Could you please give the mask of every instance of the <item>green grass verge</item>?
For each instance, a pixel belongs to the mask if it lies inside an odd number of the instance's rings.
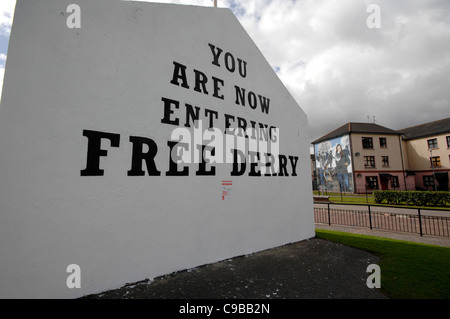
[[[325,230],[320,229],[316,229],[316,237],[344,244],[350,246],[368,251],[381,257],[381,261],[379,265],[381,270],[381,292],[390,298],[403,299],[450,299],[450,248],[377,237]]]

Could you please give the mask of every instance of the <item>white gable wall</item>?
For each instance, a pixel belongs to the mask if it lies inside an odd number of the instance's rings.
[[[18,0],[9,48],[0,116],[0,280],[0,298],[72,298],[119,287],[126,283],[154,277],[176,271],[313,237],[314,229],[306,117],[230,10],[133,2],[78,0],[81,11],[81,29],[68,29],[66,22],[70,15],[66,7],[74,1],[49,0],[35,1]],[[248,170],[241,176],[231,176],[232,164],[217,164],[214,176],[197,176],[198,164],[189,164],[189,176],[168,176],[170,157],[168,142],[174,129],[185,125],[185,103],[199,107],[202,115],[206,109],[217,112],[216,127],[225,130],[225,114],[280,128],[280,154],[297,157],[296,176],[251,177]],[[158,149],[154,161],[161,176],[129,176],[133,151],[130,137],[144,137],[154,141]],[[81,176],[87,165],[88,138],[82,134],[86,130],[120,135],[119,147],[113,147],[108,139],[102,139],[101,148],[108,152],[99,159],[104,176]],[[246,78],[213,64],[210,43],[247,62]],[[235,104],[235,85],[270,99],[269,113]],[[162,123],[164,108],[163,98],[180,101],[180,109],[173,109],[172,119],[179,118],[179,126]],[[185,65],[190,89],[171,84],[175,62]],[[81,268],[81,288],[68,289],[66,267],[75,263]],[[194,68],[208,76],[207,94],[194,91]],[[220,91],[224,99],[213,97],[212,76],[224,81]],[[222,199],[222,181],[232,181],[231,196]]]

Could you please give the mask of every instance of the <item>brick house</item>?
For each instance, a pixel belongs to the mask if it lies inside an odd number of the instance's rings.
[[[448,191],[450,186],[449,182],[450,162],[450,118],[440,120],[399,130],[403,135],[406,146],[408,166],[408,170],[414,174],[415,185],[417,189],[433,190]]]
[[[374,123],[360,123],[350,122],[312,142],[314,149],[314,159],[316,163],[316,182],[318,189],[333,192],[344,192],[363,193],[375,190],[400,190],[433,189],[436,181],[436,190],[449,190],[448,177],[450,169],[450,118],[441,120],[396,131]]]

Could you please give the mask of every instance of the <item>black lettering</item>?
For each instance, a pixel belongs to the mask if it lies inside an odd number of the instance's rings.
[[[247,138],[248,136],[244,133],[246,133],[247,123],[245,119],[237,117],[238,125],[238,136],[245,136]]]
[[[265,172],[264,176],[277,176],[277,174],[275,170],[275,156],[270,153],[266,153],[266,165],[265,163],[266,169],[266,174]]]
[[[220,99],[224,100],[224,95],[219,95],[220,89],[219,84],[218,86],[219,82],[223,88],[224,84],[224,81],[215,77],[212,77],[214,85],[214,92],[213,96]]]
[[[258,94],[261,105],[262,112],[267,114],[269,113],[269,109],[270,99],[267,98],[260,95],[259,96]]]
[[[183,143],[171,141],[168,141],[167,145],[168,145],[170,150],[169,155],[169,171],[166,172],[166,176],[188,176],[189,174],[189,168],[185,166],[182,171],[178,171],[178,165],[176,161],[180,160],[182,156],[178,156],[175,147],[183,147],[184,149],[188,149],[189,147],[188,143]]]
[[[242,151],[235,149],[234,149],[230,151],[234,152],[233,153],[233,169],[231,173],[231,176],[239,176],[243,175],[246,169],[246,163],[245,156]],[[242,163],[240,163],[240,167],[239,168],[238,158],[238,154],[241,159]]]
[[[178,118],[174,120],[171,120],[170,115],[174,113],[172,109],[171,110],[171,105],[174,105],[177,110],[179,107],[179,103],[178,101],[162,97],[162,99],[161,99],[164,103],[164,117],[161,121],[161,123],[175,125],[179,126],[179,122]]]
[[[225,65],[227,70],[231,72],[234,72],[235,70],[235,60],[232,54],[228,52],[225,55]]]
[[[182,82],[181,86],[187,89],[189,89],[188,82],[187,84],[186,70],[186,66],[183,65],[174,61],[173,63],[175,67],[174,68],[173,77],[170,83],[175,85],[180,86],[179,81],[180,79]]]
[[[210,170],[206,170],[206,166],[207,162],[205,160],[205,150],[207,149],[209,150],[211,155],[214,156],[215,154],[215,148],[210,146],[204,145],[197,145],[198,150],[201,152],[202,160],[199,164],[199,168],[197,172],[196,173],[197,176],[214,176],[216,171],[215,167],[213,165]]]
[[[158,150],[156,143],[151,139],[142,137],[130,136],[130,141],[133,145],[132,158],[132,165],[131,170],[128,171],[128,176],[145,176],[145,172],[142,168],[142,161],[145,161],[147,169],[149,176],[159,176],[162,174],[157,170],[156,165],[154,160]],[[144,144],[148,146],[148,150],[145,154],[143,151],[143,146]]]
[[[209,119],[209,128],[213,128],[214,126],[214,116],[216,120],[218,117],[218,112],[216,111],[210,110],[205,108],[205,117],[206,115]]]
[[[259,139],[262,141],[268,141],[269,137],[268,134],[269,134],[268,125],[266,124],[259,123]]]
[[[104,176],[104,170],[100,169],[100,156],[107,156],[107,150],[101,150],[101,140],[106,139],[110,140],[111,147],[119,147],[120,139],[120,134],[109,133],[87,130],[83,130],[83,136],[86,136],[88,138],[87,161],[86,168],[81,171],[81,176]]]
[[[225,114],[224,113],[225,121],[225,134],[233,134],[234,129],[230,129],[231,127],[230,119],[232,119],[234,123],[234,121],[235,117],[231,115]]]
[[[297,176],[296,169],[297,163],[298,161],[298,157],[290,156],[289,157],[291,164],[292,168],[292,172],[293,170],[292,176]]]
[[[256,122],[250,120],[251,125],[252,129],[252,134],[251,138],[253,139],[257,139],[259,135],[257,131],[259,131],[256,128]]]
[[[206,84],[208,81],[207,76],[202,72],[194,69],[195,77],[195,85],[194,90],[201,93],[208,95],[208,93],[206,89]]]
[[[276,127],[272,126],[271,125],[269,129],[269,133],[271,141],[271,142],[276,143],[277,141],[277,134],[278,132]]]
[[[250,169],[249,176],[261,176],[261,174],[260,170],[258,170],[259,161],[260,157],[260,153],[258,152],[249,151],[249,157]]]
[[[286,156],[282,155],[279,155],[279,163],[280,161],[279,167],[279,171],[278,176],[289,176],[289,174],[287,172],[287,167],[286,169],[287,164],[287,160]]]
[[[247,62],[244,61],[238,58],[237,61],[238,59],[239,65],[239,74],[244,78],[246,78],[247,72]]]
[[[185,105],[186,109],[186,120],[185,127],[191,127],[190,123],[190,119],[192,119],[192,122],[198,121],[199,119],[199,112],[200,108],[195,106],[195,113],[192,105],[186,103]]]
[[[236,99],[235,104],[245,106],[245,92],[246,90],[235,85]]]
[[[252,109],[256,109],[257,107],[257,101],[256,94],[254,92],[250,91],[248,94],[248,97],[249,105]]]
[[[213,55],[213,59],[212,64],[217,66],[220,67],[220,65],[218,61],[220,56],[223,51],[223,50],[217,47],[217,52],[215,46],[211,44],[208,44],[210,48]]]

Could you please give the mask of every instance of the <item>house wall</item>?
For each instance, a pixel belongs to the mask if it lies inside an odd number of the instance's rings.
[[[382,189],[384,180],[386,189],[403,189],[412,187],[413,179],[404,177],[403,172],[405,165],[405,159],[402,146],[398,135],[363,133],[351,133],[354,166],[355,184],[355,192],[358,193],[370,192],[374,190],[366,186],[368,176],[376,177],[378,182],[378,189]],[[389,174],[398,178],[398,186],[393,186],[391,182],[381,178],[379,174]],[[369,168],[365,166],[364,156],[373,156],[375,160],[375,166]],[[362,137],[367,138],[372,138],[373,144],[373,149],[363,148]],[[382,156],[387,156],[389,161],[388,165],[384,166],[382,160]],[[386,138],[386,147],[380,146],[380,138]]]
[[[424,183],[424,176],[434,176],[433,172],[433,168],[430,161],[431,156],[435,157],[440,156],[440,166],[434,167],[434,172],[441,176],[446,174],[448,175],[450,171],[450,149],[447,143],[446,137],[450,135],[450,133],[446,133],[410,140],[406,140],[406,146],[408,158],[408,168],[415,173],[415,183],[417,188],[420,189],[434,190],[434,186],[426,185]],[[440,189],[447,190],[450,188],[450,181],[445,186],[445,176],[442,180],[440,176],[437,185],[438,185]],[[432,139],[437,139],[437,147],[432,149],[430,154],[428,140]]]

